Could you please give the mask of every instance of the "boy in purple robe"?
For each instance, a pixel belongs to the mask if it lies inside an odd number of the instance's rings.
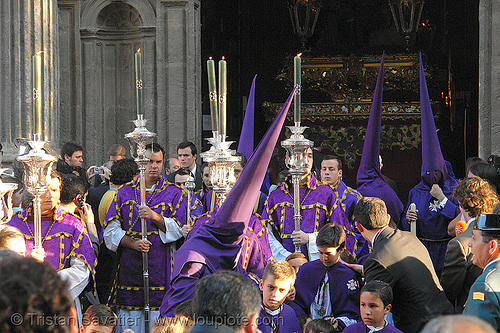
[[[74,300],[84,290],[88,283],[91,275],[95,279],[95,272],[96,258],[86,226],[78,216],[62,210],[59,204],[60,192],[62,185],[62,179],[57,171],[52,170],[50,182],[46,193],[41,196],[41,222],[42,248],[38,250],[34,249],[34,232],[33,209],[32,205],[12,217],[12,219],[6,224],[20,229],[26,241],[26,255],[31,256],[40,261],[49,262],[61,278],[69,284],[70,297]]]
[[[175,254],[174,273],[170,288],[164,298],[160,312],[162,317],[172,317],[176,306],[193,296],[196,284],[202,277],[223,270],[232,270],[241,273],[246,273],[238,262],[241,251],[240,243],[246,229],[253,210],[253,204],[256,200],[270,160],[291,102],[295,89],[294,89],[277,117],[261,141],[247,167],[243,171],[218,211],[207,223],[203,223],[191,230],[188,238]]]
[[[360,301],[360,309],[362,321],[346,328],[343,332],[348,333],[383,333],[401,333],[403,332],[386,322],[385,316],[391,311],[393,295],[391,286],[385,282],[377,280],[369,281],[361,290]]]
[[[262,292],[262,305],[258,322],[258,328],[264,333],[301,333],[301,329],[294,310],[284,302],[292,290],[296,276],[294,268],[287,261],[273,261],[266,266],[262,279],[259,284],[259,287]]]
[[[382,117],[383,80],[384,74],[384,56],[383,54],[379,70],[375,91],[372,104],[359,168],[357,176],[357,189],[360,194],[365,197],[377,197],[384,201],[388,212],[396,226],[400,226],[403,215],[404,206],[395,192],[385,180],[381,172],[379,156],[380,152],[381,125]]]
[[[309,262],[302,265],[297,275],[297,279],[295,284],[296,294],[295,300],[290,304],[298,316],[306,316],[312,319],[327,318],[331,321],[335,328],[340,331],[346,327],[356,323],[359,318],[359,295],[361,276],[343,263],[339,261],[340,255],[345,249],[346,236],[341,227],[337,225],[327,224],[320,230],[316,241],[320,255],[320,259]]]
[[[150,296],[151,319],[158,315],[160,306],[164,296],[170,285],[173,263],[174,242],[182,237],[182,227],[186,222],[186,200],[180,188],[167,182],[161,175],[164,154],[163,148],[157,143],[146,145],[146,157],[150,159],[145,169],[146,206],[140,206],[140,177],[136,180],[128,183],[119,188],[106,216],[103,235],[107,247],[112,251],[119,250],[119,266],[115,280],[108,303],[118,309],[118,316],[135,320],[126,320],[119,322],[127,324],[131,322],[138,326],[119,327],[118,331],[128,328],[138,331],[144,331],[143,322],[138,322],[137,318],[141,318],[144,304],[143,289],[143,281],[142,252],[148,252],[149,262]],[[141,218],[146,218],[148,239],[143,241],[141,237]]]
[[[457,202],[452,199],[452,193],[457,181],[449,176],[441,150],[431,108],[422,62],[420,58],[420,88],[421,110],[422,154],[421,182],[414,187],[410,192],[405,216],[402,222],[402,229],[410,230],[409,220],[417,224],[417,236],[426,247],[432,260],[436,272],[439,278],[444,265],[444,260],[448,242],[451,238],[448,234],[448,225],[460,212]],[[408,209],[413,202],[416,206],[416,211]]]
[[[339,199],[342,205],[342,207],[356,236],[356,242],[353,253],[354,258],[357,259],[370,253],[370,248],[368,243],[355,228],[355,223],[353,215],[355,205],[362,197],[360,193],[354,189],[348,187],[342,179],[342,162],[339,156],[331,155],[326,155],[321,162],[321,170],[320,168],[321,181],[330,185]]]
[[[263,221],[267,223],[269,232],[269,240],[274,260],[285,260],[295,249],[295,244],[301,244],[301,251],[310,260],[318,259],[318,251],[316,247],[316,234],[322,226],[328,223],[340,225],[344,230],[347,236],[346,248],[352,253],[356,240],[350,224],[342,208],[342,204],[330,186],[317,180],[311,172],[313,158],[311,148],[307,152],[308,158],[307,168],[300,181],[301,231],[295,231],[293,188],[290,176],[277,188],[272,191],[268,197],[262,217]]]

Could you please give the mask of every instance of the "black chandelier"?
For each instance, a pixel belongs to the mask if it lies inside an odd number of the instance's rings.
[[[417,31],[420,23],[420,20],[424,4],[424,0],[388,0],[388,1],[397,31],[403,34],[407,46],[407,50],[409,49],[411,40]]]
[[[321,0],[288,0],[289,7],[289,11],[292,23],[294,34],[298,36],[302,44],[303,49],[305,49],[308,39],[314,34],[314,30],[316,25],[321,7]]]

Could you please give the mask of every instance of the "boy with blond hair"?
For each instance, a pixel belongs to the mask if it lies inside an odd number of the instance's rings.
[[[301,330],[294,311],[292,308],[284,303],[287,296],[291,291],[295,282],[296,274],[294,269],[287,261],[273,261],[267,265],[264,271],[262,279],[259,284],[262,294],[262,305],[258,323],[258,328],[264,333],[300,333]]]

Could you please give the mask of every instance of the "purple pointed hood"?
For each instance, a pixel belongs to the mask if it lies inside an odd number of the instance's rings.
[[[387,207],[388,212],[391,216],[398,226],[401,220],[404,207],[394,190],[386,183],[380,170],[380,164],[379,159],[381,130],[382,108],[384,65],[384,60],[385,52],[384,52],[379,70],[377,81],[365,138],[361,160],[357,176],[357,190],[364,196],[377,197],[383,200]]]
[[[247,160],[249,160],[254,150],[254,116],[255,94],[255,84],[257,76],[255,74],[252,84],[249,96],[242,128],[238,145],[237,151],[245,156]]]
[[[445,181],[448,177],[448,174],[437,134],[427,87],[421,53],[420,55],[420,93],[421,115],[422,152],[422,161],[421,176],[425,175],[427,171],[437,170],[441,171]]]

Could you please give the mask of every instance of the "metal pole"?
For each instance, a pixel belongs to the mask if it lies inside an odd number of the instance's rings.
[[[300,206],[300,175],[292,175],[292,180],[294,188],[294,215],[295,231],[300,231],[301,229],[301,221],[302,217],[300,211],[301,211]],[[295,252],[301,252],[301,245],[297,244],[295,246]]]
[[[143,270],[143,277],[144,299],[144,317],[145,333],[149,333],[150,312],[149,289],[149,273],[148,252],[142,252]],[[139,164],[140,176],[140,184],[141,206],[146,206],[146,196],[145,173],[145,167],[143,163]],[[147,241],[147,224],[145,219],[141,219],[141,237],[143,241]]]

